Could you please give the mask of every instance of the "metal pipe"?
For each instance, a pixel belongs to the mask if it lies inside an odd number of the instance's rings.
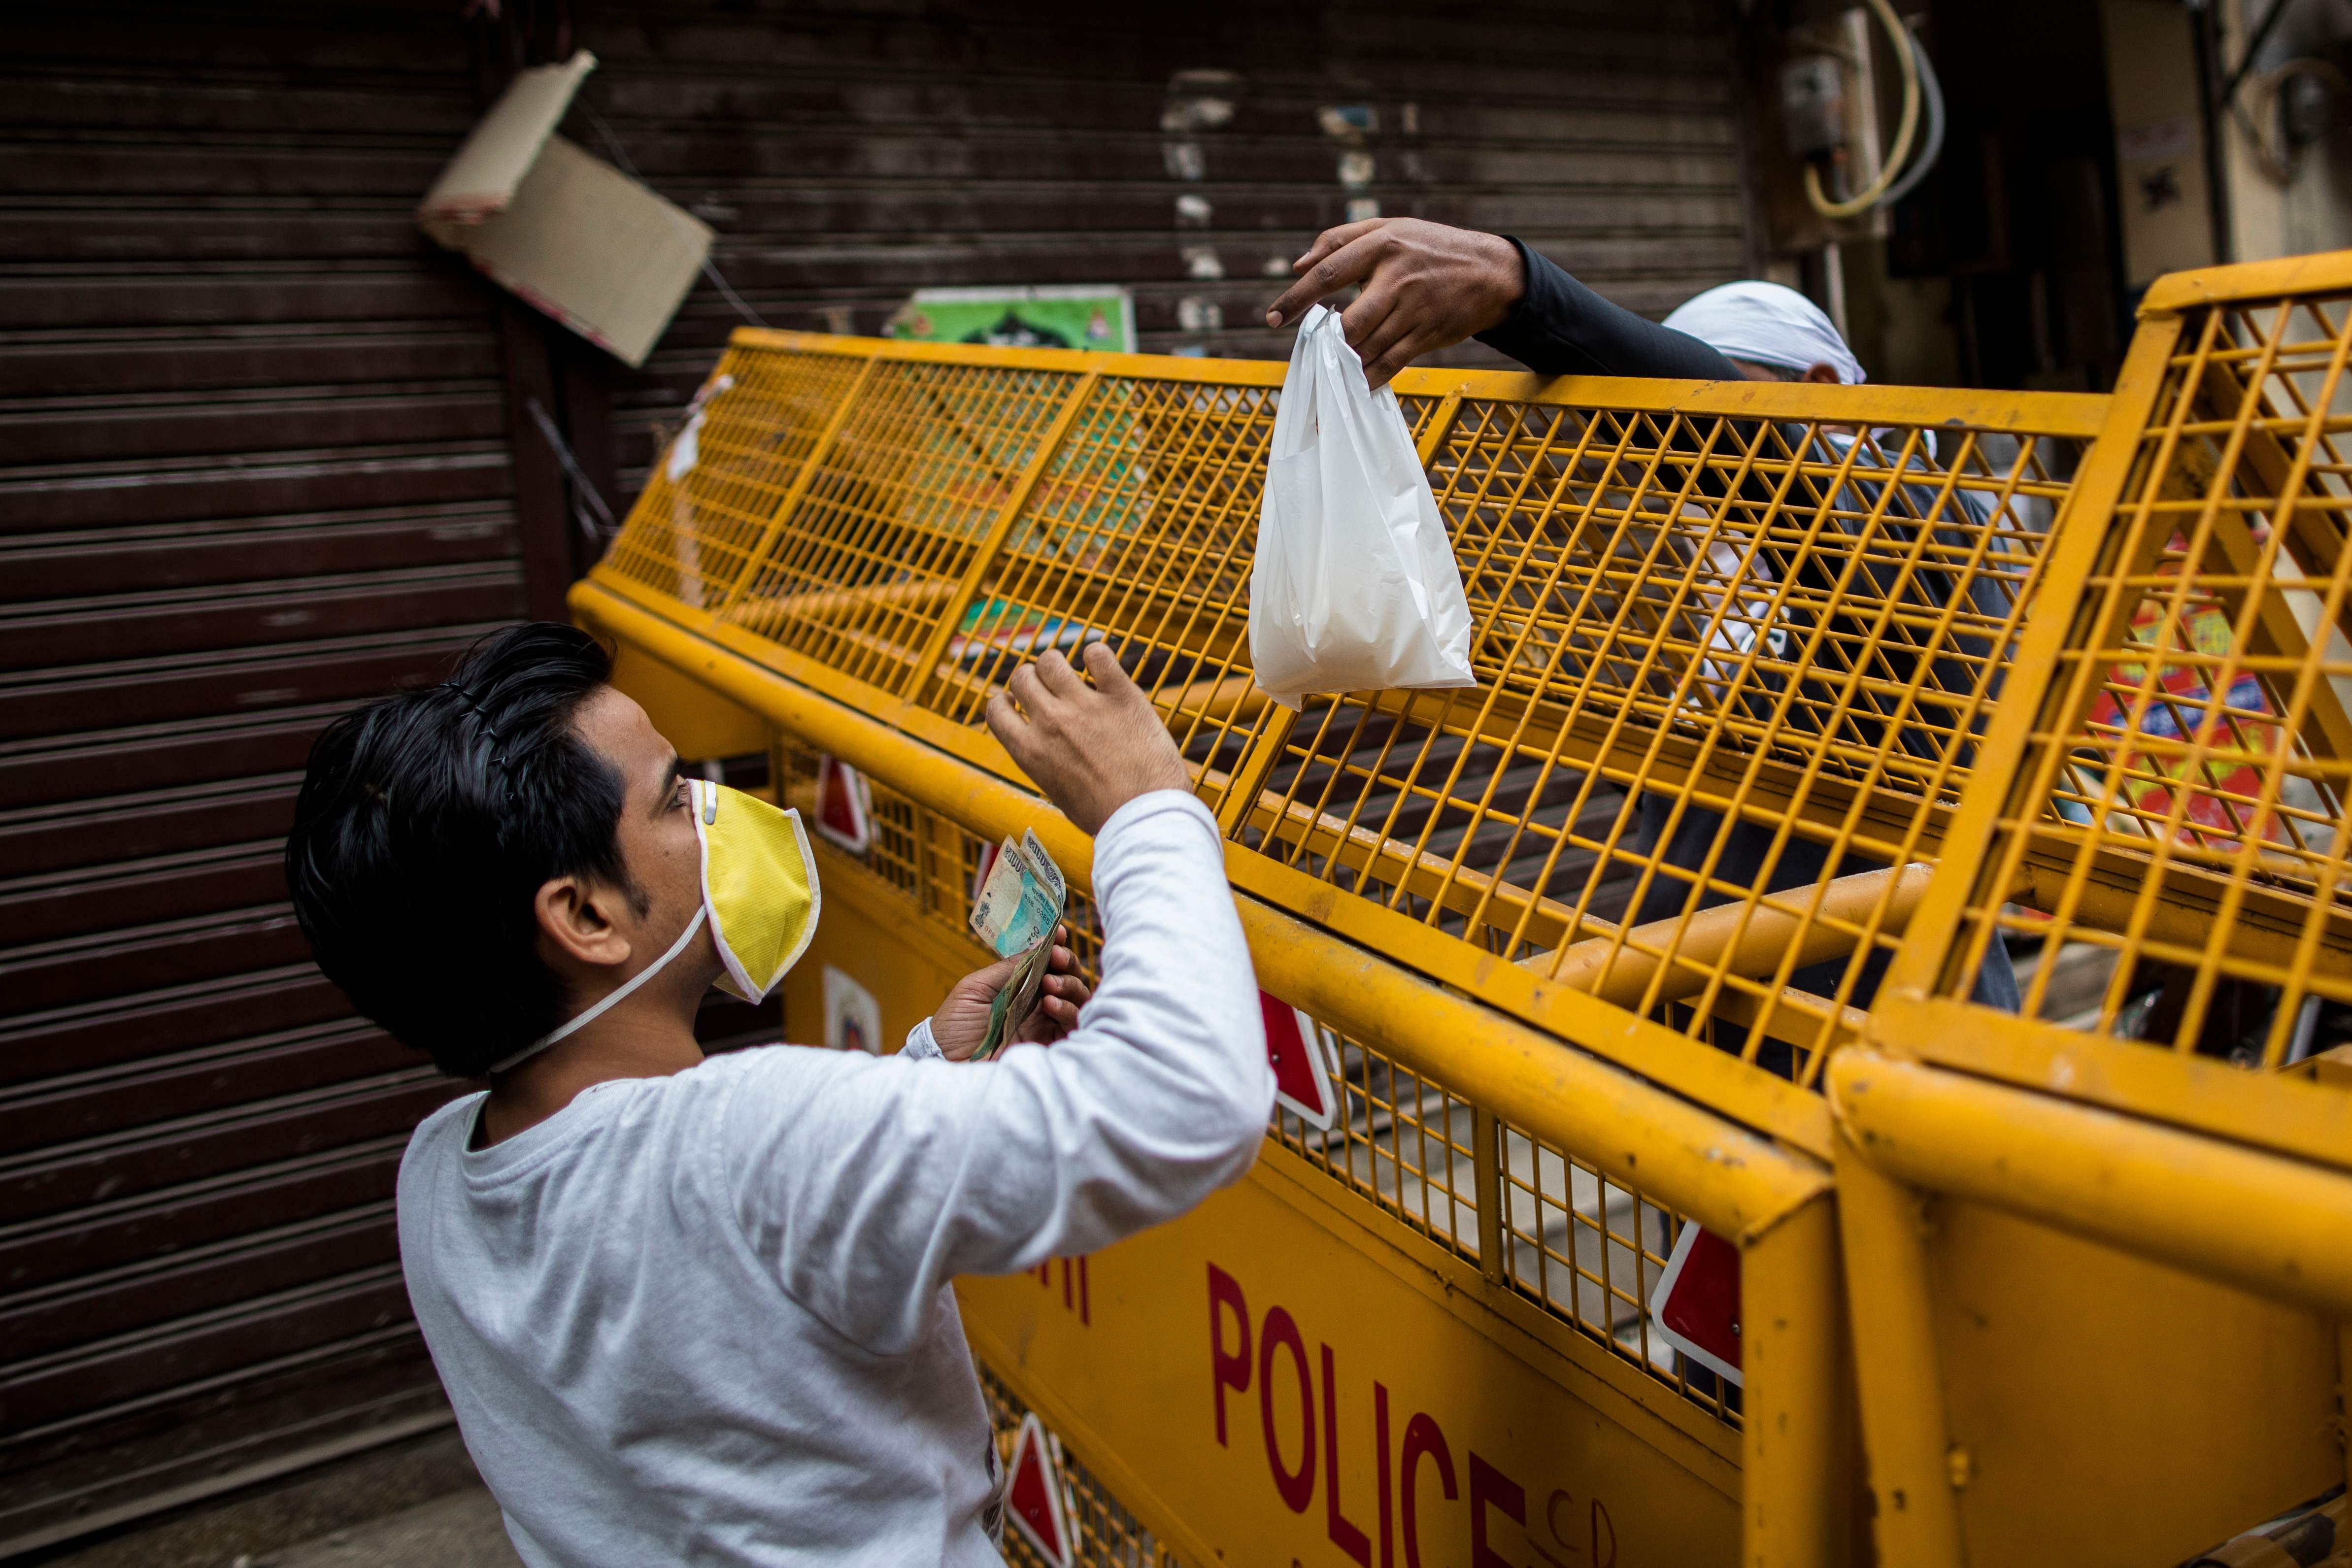
[[[1245,726],[1253,723],[1272,700],[1256,685],[1253,674],[1239,673],[1219,677],[1202,678],[1171,691],[1155,695],[1154,702],[1178,715],[1198,717],[1213,723]]]
[[[2185,1270],[2231,1281],[2262,1294],[2352,1317],[2352,1176],[2074,1103],[1891,1058],[1856,1047],[1833,1056],[1828,1067],[1832,1108],[1868,1164],[1903,1181],[1983,1203]]]
[[[1825,1193],[1750,1242],[1742,1251],[1739,1313],[1744,1402],[1742,1428],[1743,1563],[1752,1568],[1812,1568],[1853,1561],[1852,1528],[1858,1465],[1851,1416],[1844,1302],[1840,1298],[1838,1219],[1835,1200]]]
[[[1960,1568],[1963,1561],[1956,1496],[1950,1483],[1950,1448],[1933,1311],[1933,1291],[1919,1196],[1864,1157],[1847,1136],[1839,1135],[1835,1161],[1837,1198],[1863,1442],[1875,1505],[1874,1531],[1879,1561],[1918,1568]],[[1857,1053],[1851,1048],[1832,1060],[1832,1073],[1839,1060]]]
[[[836,588],[776,596],[745,596],[735,601],[723,613],[723,620],[739,624],[758,621],[772,624],[780,617],[806,622],[827,622],[869,607],[898,608],[916,614],[929,612],[953,592],[956,584],[941,580],[917,580],[850,588]]]
[[[1641,1006],[1662,966],[1668,971],[1656,984],[1654,1002],[1678,1001],[1704,991],[1717,973],[1760,980],[1775,974],[1792,944],[1798,949],[1792,969],[1846,956],[1855,948],[1855,937],[1828,922],[1864,926],[1883,905],[1879,931],[1888,936],[1901,936],[1927,886],[1932,868],[1916,863],[1838,877],[1818,892],[1818,905],[1809,919],[1804,905],[1815,894],[1801,889],[1766,896],[1751,904],[1734,903],[1643,924],[1618,936],[1593,936],[1555,952],[1532,955],[1517,962],[1552,980],[1623,1008]]]
[[[1244,895],[1235,899],[1261,983],[1271,992],[1556,1148],[1564,1149],[1727,1237],[1745,1240],[1829,1188],[1822,1166],[1659,1089]],[[577,616],[989,840],[1033,828],[1074,886],[1090,888],[1093,841],[1042,800],[694,634],[590,582],[574,584],[570,604]]]

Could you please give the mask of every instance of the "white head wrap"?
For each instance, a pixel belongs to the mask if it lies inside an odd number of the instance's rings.
[[[1852,384],[1865,382],[1866,374],[1827,316],[1803,295],[1783,286],[1758,279],[1726,284],[1694,296],[1665,318],[1664,324],[1711,346],[1725,356],[1801,372],[1821,362],[1832,366],[1842,382]]]

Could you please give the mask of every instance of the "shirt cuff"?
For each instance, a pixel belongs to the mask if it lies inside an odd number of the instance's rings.
[[[928,1017],[911,1029],[898,1054],[905,1059],[919,1061],[945,1061],[943,1052],[936,1041],[931,1030],[930,1020]]]
[[[1172,811],[1193,816],[1209,829],[1212,838],[1221,838],[1214,817],[1198,797],[1187,789],[1170,789],[1150,791],[1129,800],[1115,810],[1095,835],[1099,856],[1103,846],[1146,820]]]

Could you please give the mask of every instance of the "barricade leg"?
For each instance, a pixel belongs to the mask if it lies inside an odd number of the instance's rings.
[[[2337,1388],[2337,1441],[2344,1453],[2347,1474],[2347,1495],[2352,1495],[2352,1321],[2338,1323],[2339,1364]]]
[[[1748,1241],[1742,1250],[1741,1286],[1742,1365],[1746,1375],[1743,1448],[1744,1560],[1749,1568],[1808,1568],[1853,1562],[1853,1442],[1843,1302],[1840,1298],[1837,1219],[1833,1195],[1823,1193]]]
[[[1928,1259],[1914,1190],[1879,1172],[1840,1134],[1835,1160],[1837,1200],[1864,1454],[1875,1506],[1874,1530],[1880,1561],[1910,1568],[1961,1568],[1958,1503],[1949,1478],[1949,1443],[1932,1317]]]

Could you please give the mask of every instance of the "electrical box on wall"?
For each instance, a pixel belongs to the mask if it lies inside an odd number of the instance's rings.
[[[1807,199],[1804,185],[1809,166],[1832,195],[1864,190],[1877,176],[1887,136],[1899,110],[1900,81],[1891,46],[1869,11],[1859,6],[1822,12],[1793,22],[1773,40],[1754,99],[1761,123],[1755,144],[1759,149],[1764,207],[1770,251],[1784,255],[1814,250],[1826,242],[1885,236],[1889,221],[1884,206],[1848,219],[1825,217]]]
[[[1840,63],[1832,55],[1803,54],[1786,60],[1780,68],[1779,99],[1787,150],[1800,160],[1833,153],[1846,144],[1844,90]]]

